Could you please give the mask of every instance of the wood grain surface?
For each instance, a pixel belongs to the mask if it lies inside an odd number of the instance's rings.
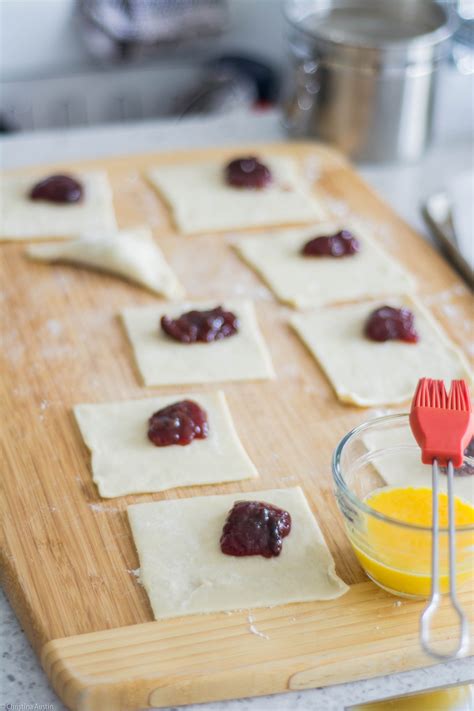
[[[237,235],[176,236],[167,208],[142,175],[149,165],[253,152],[295,155],[305,171],[318,172],[317,189],[337,218],[357,216],[369,225],[382,245],[417,276],[421,297],[457,343],[469,353],[472,303],[468,289],[442,258],[379,199],[336,152],[317,144],[299,143],[181,153],[133,156],[62,166],[68,169],[96,167],[108,170],[120,227],[148,224],[190,297],[223,299],[244,296],[255,298],[259,322],[278,374],[274,382],[222,384],[241,440],[260,473],[260,480],[221,485],[183,488],[162,493],[101,500],[91,479],[89,455],[70,411],[75,404],[135,398],[166,392],[187,391],[191,388],[143,388],[118,313],[123,307],[154,303],[157,297],[110,276],[64,266],[32,263],[23,256],[24,244],[0,245],[1,371],[0,392],[2,484],[2,582],[20,621],[61,695],[73,709],[104,709],[113,698],[112,709],[174,704],[322,685],[430,664],[417,647],[418,602],[406,602],[398,609],[393,599],[367,581],[350,549],[332,491],[330,456],[338,440],[350,428],[378,413],[339,404],[321,371],[286,323],[291,310],[278,304],[256,275],[241,262],[229,244]],[[317,517],[342,579],[354,587],[348,595],[332,602],[287,606],[254,613],[270,640],[251,634],[247,614],[213,615],[154,622],[145,592],[134,574],[138,561],[126,517],[127,504],[152,500],[287,486],[301,485]],[[442,633],[449,637],[455,629],[441,620]],[[234,634],[242,657],[234,658]],[[381,619],[383,632],[369,622]],[[134,663],[127,664],[129,643]],[[34,172],[52,173],[52,165]],[[472,590],[463,601],[472,601]]]

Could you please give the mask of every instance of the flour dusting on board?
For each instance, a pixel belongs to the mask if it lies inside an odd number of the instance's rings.
[[[3,356],[11,362],[12,364],[17,365],[19,361],[23,359],[26,354],[25,346],[21,341],[20,335],[17,330],[12,329],[9,333],[3,331],[0,335],[0,350]]]
[[[117,202],[130,203],[134,204],[136,208],[136,213],[140,215],[140,221],[152,228],[158,227],[162,227],[165,221],[164,208],[161,204],[158,196],[149,186],[139,173],[135,172],[131,172],[125,177],[118,184],[114,185],[114,191]]]
[[[261,300],[273,300],[269,289],[254,275],[252,271],[244,267],[239,269],[241,262],[230,250],[220,251],[224,246],[221,239],[217,243],[215,237],[205,236],[198,236],[189,241],[186,250],[175,251],[167,257],[171,265],[178,275],[186,275],[183,281],[191,299],[196,298],[208,300],[221,298],[224,293],[227,297],[240,296]],[[188,269],[190,264],[194,265],[192,270]]]
[[[93,511],[98,512],[119,512],[122,510],[119,508],[102,504],[98,503],[90,503],[92,504],[88,504],[89,508]]]
[[[430,305],[444,304],[450,301],[454,298],[469,295],[468,289],[462,284],[456,284],[452,287],[444,290],[433,294],[427,295],[423,297],[425,304]]]
[[[293,363],[287,363],[279,369],[279,375],[284,378],[295,379],[299,379],[301,375],[301,368],[297,364]]]
[[[351,223],[362,232],[366,231],[378,237],[380,241],[395,252],[400,251],[400,246],[393,227],[387,223],[374,220],[360,214],[352,210],[348,203],[343,200],[336,199],[329,194],[325,194],[325,202],[330,212],[335,218],[341,222]]]
[[[462,336],[458,339],[465,346],[470,354],[472,354],[472,340],[470,337],[472,330],[472,320],[464,317],[464,311],[461,304],[455,303],[457,299],[467,296],[469,292],[465,286],[461,284],[457,284],[449,289],[422,297],[422,300],[428,308],[432,308],[447,318],[450,324],[454,325],[458,336]]]
[[[319,155],[316,153],[311,153],[303,160],[303,173],[305,178],[310,184],[314,183],[320,179],[321,175],[321,161]]]
[[[459,318],[460,313],[458,307],[452,304],[448,303],[446,304],[442,304],[441,309],[445,315],[451,318],[456,319],[454,318]]]
[[[254,620],[253,616],[249,613],[247,619],[247,620],[249,624],[249,631],[253,634],[257,636],[267,640],[271,638],[266,634],[260,631],[256,628],[254,624]]]
[[[58,337],[62,334],[63,328],[60,322],[56,319],[48,319],[46,322],[46,327],[50,335],[54,337]]]
[[[47,408],[48,408],[49,404],[48,400],[44,399],[40,401],[40,413],[39,420],[42,421],[44,420],[44,413]]]
[[[40,352],[43,359],[48,360],[57,360],[72,359],[77,360],[77,351],[72,345],[66,344],[60,344],[58,345],[48,345],[43,347]]]

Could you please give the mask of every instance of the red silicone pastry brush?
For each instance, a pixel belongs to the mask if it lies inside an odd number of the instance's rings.
[[[412,431],[422,451],[422,462],[432,465],[432,550],[431,591],[430,600],[421,617],[420,632],[421,643],[426,652],[437,658],[444,659],[460,656],[468,649],[469,639],[467,619],[457,599],[456,590],[455,529],[454,482],[454,467],[461,467],[463,462],[463,453],[474,434],[474,419],[468,387],[464,381],[453,381],[448,395],[443,381],[423,378],[419,381],[412,404],[410,415],[410,423]],[[438,509],[439,473],[439,465],[447,467],[449,566],[449,591],[452,605],[460,621],[460,636],[457,648],[449,655],[441,654],[432,648],[430,642],[430,628],[431,618],[438,608],[441,596],[439,586],[439,513]]]
[[[431,464],[435,458],[440,466],[447,466],[449,459],[456,468],[462,467],[464,452],[474,433],[474,414],[472,410],[469,392],[467,385],[463,380],[453,381],[448,395],[443,381],[423,378],[419,381],[412,404],[410,416],[410,423],[412,431],[422,451],[422,463]]]

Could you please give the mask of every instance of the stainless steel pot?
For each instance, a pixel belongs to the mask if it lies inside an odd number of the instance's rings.
[[[434,91],[439,65],[449,52],[449,41],[457,25],[455,12],[431,0],[288,0],[285,4],[294,69],[290,97],[285,106],[288,128],[293,135],[312,136],[334,144],[355,160],[367,161],[415,160],[424,152],[431,135]]]

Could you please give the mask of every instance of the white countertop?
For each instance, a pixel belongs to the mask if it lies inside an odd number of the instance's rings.
[[[92,157],[202,146],[276,141],[286,138],[281,118],[275,111],[258,115],[244,115],[182,121],[157,121],[133,124],[7,136],[0,145],[2,168]],[[463,659],[420,670],[298,693],[193,706],[187,708],[211,711],[290,711],[342,711],[346,705],[469,680],[473,677],[472,659]],[[439,130],[437,143],[423,160],[414,165],[396,166],[365,166],[359,170],[367,180],[404,218],[429,237],[419,212],[420,201],[431,192],[445,185],[451,176],[472,166],[472,148],[469,142],[469,120],[457,121],[450,131]],[[63,707],[52,690],[3,593],[0,597],[0,632],[2,660],[0,675],[0,707],[15,708],[15,704],[37,704],[31,707],[62,711]]]

